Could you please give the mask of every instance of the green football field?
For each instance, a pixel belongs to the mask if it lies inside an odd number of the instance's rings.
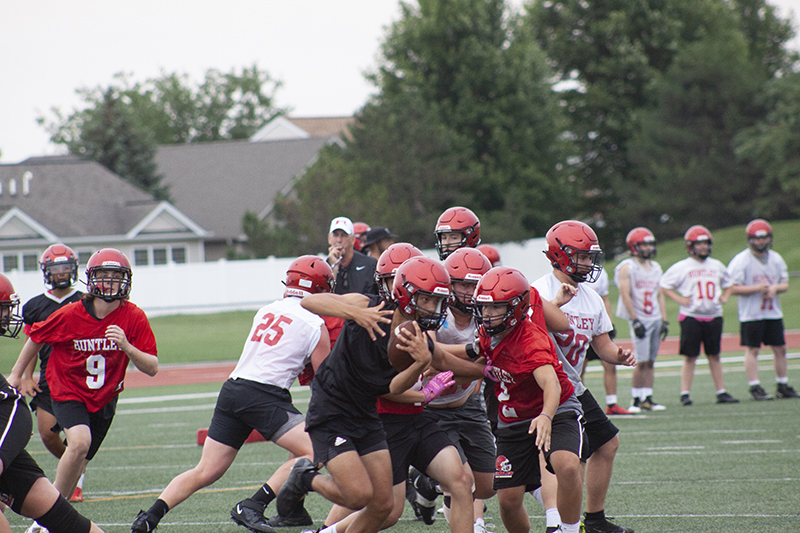
[[[666,358],[657,370],[655,396],[668,410],[645,415],[613,418],[620,429],[621,444],[607,501],[607,513],[639,532],[775,532],[800,531],[800,399],[756,403],[745,397],[746,381],[738,354],[726,354],[725,375],[728,390],[743,401],[735,405],[716,405],[707,366],[700,362],[693,389],[694,406],[682,407],[678,404],[679,360]],[[196,445],[197,430],[208,426],[219,384],[130,389],[124,392],[111,431],[95,459],[90,463],[85,484],[86,502],[74,504],[81,512],[98,523],[106,532],[127,532],[138,510],[148,508],[168,482],[176,475],[196,465],[202,449]],[[236,502],[252,494],[286,456],[286,452],[271,443],[246,444],[226,476],[171,511],[160,524],[158,532],[246,532],[229,520],[229,511]],[[401,533],[450,531],[440,514],[431,527],[415,520],[409,508],[395,530]],[[52,479],[57,461],[45,451],[36,433],[27,447]],[[315,493],[306,500],[318,528],[331,506]],[[544,531],[543,509],[531,498],[526,499],[533,531]],[[504,531],[495,499],[489,500],[486,519],[489,531]],[[602,405],[604,397],[600,371],[591,366],[586,381]],[[630,370],[620,368],[618,377],[620,404],[629,403]],[[800,386],[800,354],[790,358],[789,382]],[[771,361],[762,361],[762,382],[773,391]],[[31,522],[6,511],[15,532],[22,532]],[[309,394],[305,387],[292,391],[298,408],[305,409]],[[299,532],[301,528],[289,528],[288,533]]]

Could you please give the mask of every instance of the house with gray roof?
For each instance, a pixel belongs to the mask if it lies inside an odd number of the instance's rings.
[[[262,220],[271,214],[276,193],[288,194],[292,189],[297,179],[316,161],[319,150],[332,143],[343,143],[338,136],[314,136],[302,135],[280,140],[250,141],[230,141],[160,146],[155,159],[158,170],[164,177],[162,183],[167,184],[175,206],[210,233],[205,240],[205,260],[212,261],[224,257],[230,249],[240,251],[246,240],[242,227],[242,220],[246,210],[255,213]]]
[[[39,270],[38,261],[43,251],[52,243],[62,242],[75,249],[83,266],[96,250],[107,247],[117,248],[127,255],[135,266],[205,261],[204,241],[209,232],[169,202],[159,201],[97,163],[71,156],[32,157],[19,164],[0,164],[0,267],[3,272]]]

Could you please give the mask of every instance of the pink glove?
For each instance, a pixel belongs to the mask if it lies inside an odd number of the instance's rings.
[[[485,365],[483,369],[483,375],[487,378],[495,382],[513,382],[511,375],[503,369],[489,365]]]
[[[425,398],[424,403],[427,404],[439,396],[443,391],[456,383],[452,380],[453,372],[449,371],[445,371],[438,374],[431,379],[428,383],[424,385],[420,391],[424,394]]]

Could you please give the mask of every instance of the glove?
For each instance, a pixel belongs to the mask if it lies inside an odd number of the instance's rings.
[[[498,367],[495,367],[490,365],[486,365],[483,369],[483,375],[487,378],[495,382],[513,382],[510,374],[506,371]]]
[[[639,319],[634,319],[631,323],[632,328],[634,333],[636,337],[640,339],[644,338],[645,334],[645,327]]]
[[[615,325],[612,324],[612,330],[608,333],[609,337],[610,340],[614,340],[617,334],[617,331]]]
[[[660,333],[659,333],[661,341],[665,340],[668,334],[669,328],[669,323],[666,321],[662,321],[660,329]]]
[[[452,380],[453,372],[451,371],[446,371],[438,374],[431,379],[428,383],[424,385],[420,391],[424,394],[425,398],[424,403],[427,404],[439,396],[446,389],[455,384],[455,380]]]

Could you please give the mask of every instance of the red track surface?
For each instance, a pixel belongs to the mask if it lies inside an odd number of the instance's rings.
[[[126,388],[145,387],[214,382],[220,383],[224,382],[235,367],[236,361],[227,362],[180,365],[162,365],[156,377],[150,377],[135,369],[128,369],[125,385]],[[722,339],[722,351],[725,352],[741,350],[738,334],[725,334]],[[669,355],[678,355],[679,337],[668,337],[661,345],[660,354]],[[800,331],[786,331],[786,342],[788,348],[800,348]],[[629,349],[630,341],[623,340],[618,344]]]

